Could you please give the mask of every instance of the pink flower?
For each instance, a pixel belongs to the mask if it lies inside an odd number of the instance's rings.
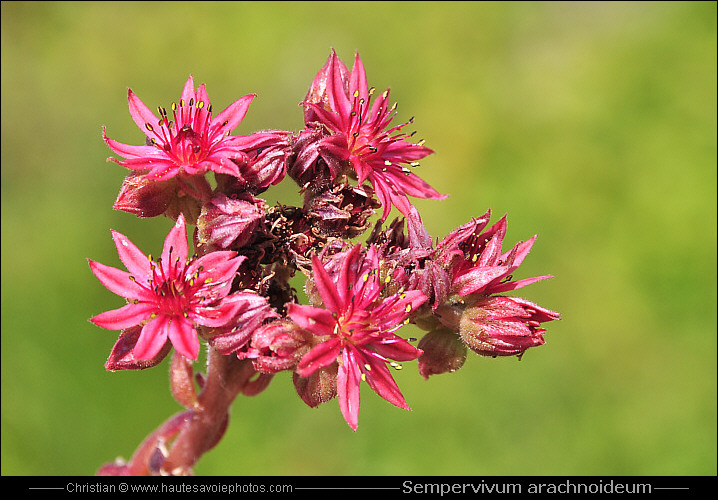
[[[177,176],[184,178],[201,175],[208,171],[239,176],[239,168],[231,159],[244,159],[243,147],[247,141],[246,137],[229,136],[230,132],[242,121],[255,94],[250,94],[239,99],[213,118],[211,104],[203,84],[195,91],[193,79],[190,75],[185,85],[178,104],[173,103],[170,116],[165,108],[158,107],[159,118],[128,88],[129,111],[134,121],[147,137],[148,145],[134,146],[120,143],[108,138],[103,131],[103,138],[112,151],[126,159],[121,161],[114,158],[109,159],[132,170],[146,172],[146,178],[158,181],[166,180]],[[204,188],[189,183],[187,193],[199,198]]]
[[[389,107],[388,102],[389,90],[384,91],[371,105],[374,88],[368,88],[364,66],[357,53],[351,73],[333,50],[328,60],[315,78],[305,100],[305,121],[308,127],[324,126],[329,133],[297,156],[302,171],[308,169],[319,156],[323,157],[335,177],[342,172],[341,162],[349,162],[361,184],[367,179],[372,184],[383,207],[382,221],[386,219],[393,203],[403,214],[408,214],[411,207],[407,195],[421,198],[442,199],[447,196],[440,194],[408,168],[418,165],[417,161],[434,152],[421,144],[407,142],[410,135],[401,132],[402,128],[414,120],[392,127],[390,123],[396,113],[396,105]]]
[[[519,242],[506,252],[501,251],[507,227],[506,215],[486,230],[490,217],[490,209],[482,216],[456,229],[437,245],[433,259],[447,270],[451,279],[448,293],[453,298],[444,304],[437,304],[434,313],[445,327],[459,334],[464,343],[476,353],[487,356],[521,356],[529,348],[544,344],[545,329],[540,327],[542,323],[560,319],[559,313],[546,309],[524,299],[496,294],[512,291],[553,276],[548,275],[513,281],[513,274],[519,267],[531,249],[536,237]]]
[[[371,246],[362,259],[360,252],[361,247],[357,245],[343,255],[343,263],[333,279],[317,256],[313,258],[312,267],[316,289],[323,302],[324,308],[293,304],[287,305],[287,314],[296,324],[320,337],[320,342],[301,358],[296,370],[299,376],[308,377],[317,371],[338,362],[337,391],[341,411],[350,428],[357,429],[360,398],[360,382],[363,378],[376,393],[399,408],[409,409],[387,366],[390,360],[405,361],[416,359],[422,352],[394,333],[404,324],[410,313],[427,299],[419,290],[395,294],[386,298],[381,297],[382,285],[379,275],[379,259],[375,248]]]
[[[502,253],[502,245],[507,226],[505,215],[491,227],[484,231],[490,218],[490,209],[483,216],[468,223],[451,232],[444,240],[437,245],[437,258],[445,264],[452,276],[451,292],[464,296],[473,293],[493,294],[516,290],[538,281],[553,277],[549,275],[513,281],[513,275],[530,251],[536,239],[536,235],[526,241],[519,242],[509,251]]]
[[[188,259],[188,244],[184,217],[180,215],[176,223],[167,236],[161,256],[155,263],[141,252],[130,240],[120,233],[113,231],[113,237],[120,259],[129,272],[110,267],[88,259],[91,270],[104,286],[113,292],[127,299],[128,304],[118,309],[105,312],[91,318],[92,322],[101,327],[113,330],[120,330],[143,324],[141,332],[133,349],[133,357],[138,360],[149,360],[159,353],[168,339],[179,353],[190,359],[197,360],[199,347],[196,324],[212,328],[224,326],[233,319],[240,304],[229,295],[232,282],[239,266],[245,258],[231,251],[213,252],[199,258]]]

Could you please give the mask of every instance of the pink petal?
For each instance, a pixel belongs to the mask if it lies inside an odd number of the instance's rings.
[[[206,91],[205,84],[201,84],[197,90],[195,100],[194,122],[192,126],[194,130],[202,130],[208,119],[209,109],[211,106],[211,102]]]
[[[504,261],[513,268],[518,268],[530,251],[538,235],[535,235],[527,241],[517,243],[511,251],[507,252],[509,255],[505,254],[501,257]]]
[[[112,234],[118,253],[120,259],[131,274],[138,279],[145,277],[149,277],[151,272],[149,258],[141,251],[125,236],[120,233],[113,230]]]
[[[345,82],[343,81],[341,67],[336,55],[333,51],[327,82],[327,91],[329,103],[333,110],[339,114],[345,124],[348,119],[351,108],[350,102],[346,95]]]
[[[125,370],[140,370],[150,368],[160,363],[172,348],[171,343],[167,342],[156,356],[149,360],[139,360],[135,358],[133,351],[141,332],[141,327],[137,326],[125,330],[121,333],[112,350],[105,365],[106,370],[110,371]]]
[[[199,350],[199,340],[196,331],[191,323],[180,317],[173,317],[168,324],[168,337],[177,351],[185,357],[192,360],[196,360]]]
[[[363,183],[373,172],[373,170],[371,166],[359,157],[353,156],[350,159],[357,175],[359,184]]]
[[[146,175],[147,178],[155,181],[164,181],[176,176],[180,170],[180,165],[169,161],[149,161],[151,170]]]
[[[541,276],[514,281],[510,281],[496,285],[490,287],[492,293],[501,293],[518,289],[529,285],[538,281],[546,279],[553,278],[553,275],[544,275],[546,276]]]
[[[133,93],[132,89],[128,89],[128,97],[129,109],[131,116],[136,124],[148,137],[153,136],[160,141],[164,141],[154,130],[157,125],[159,118]],[[147,128],[148,124],[153,130],[152,132]]]
[[[330,110],[323,108],[321,104],[311,103],[305,103],[317,116],[318,120],[332,130],[336,132],[344,130],[341,116]]]
[[[433,153],[433,150],[425,146],[418,144],[409,142],[402,140],[389,143],[382,153],[382,157],[395,163],[406,163],[419,160]]]
[[[406,173],[402,171],[395,172],[389,171],[386,173],[387,181],[394,185],[398,192],[404,193],[407,195],[425,199],[446,199],[449,195],[441,194],[432,187],[425,181],[413,172]],[[380,175],[375,170],[374,177]]]
[[[350,350],[345,349],[342,355],[342,363],[339,367],[337,378],[337,384],[338,400],[341,412],[349,426],[356,431],[358,424],[358,415],[360,404],[360,386],[361,374],[358,368],[356,359]]]
[[[187,268],[185,274],[187,279],[196,274],[198,279],[206,280],[207,278],[211,278],[215,281],[226,281],[231,278],[239,266],[247,258],[244,256],[238,256],[237,252],[229,250],[211,252],[193,261]],[[202,272],[198,269],[202,267]]]
[[[154,146],[142,145],[138,146],[125,144],[109,139],[106,135],[106,130],[103,126],[103,139],[113,152],[125,158],[131,159],[153,157],[164,157],[165,153]]]
[[[454,278],[454,290],[462,296],[481,291],[483,288],[494,280],[506,274],[509,268],[502,266],[490,266],[488,267],[475,267],[470,269],[464,273]]]
[[[381,218],[382,222],[386,220],[390,212],[392,203],[392,197],[391,190],[387,183],[380,177],[376,176],[372,176],[370,180],[375,190],[375,192],[383,208]]]
[[[149,318],[155,308],[155,304],[139,303],[140,304],[130,303],[120,308],[104,312],[90,319],[97,326],[111,330],[120,330],[134,326]]]
[[[333,281],[325,269],[321,261],[318,257],[314,256],[312,260],[312,270],[314,277],[315,284],[326,308],[333,312],[341,312],[344,306],[338,293],[337,288]]]
[[[214,153],[199,164],[205,168],[214,172],[222,174],[226,174],[240,178],[242,177],[238,166],[227,157],[218,153]],[[236,154],[232,154],[231,156],[236,156]]]
[[[171,269],[176,269],[177,265],[183,272],[188,255],[188,245],[185,219],[181,212],[179,217],[165,239],[163,250],[161,257],[162,268],[167,272]]]
[[[359,93],[359,98],[363,99],[367,101],[369,97],[368,90],[368,85],[364,66],[357,51],[355,58],[351,74],[351,77],[349,85],[349,93],[351,97],[357,90]]]
[[[405,214],[405,218],[407,222],[407,230],[410,243],[413,248],[430,250],[433,245],[432,239],[424,225],[417,209],[412,206],[408,214]]]
[[[136,358],[140,360],[148,360],[154,357],[163,347],[168,337],[168,329],[169,317],[163,315],[157,317],[145,324],[133,352]]]
[[[339,340],[335,338],[332,338],[315,346],[306,354],[301,359],[297,367],[297,373],[303,377],[307,377],[317,370],[328,366],[337,361],[338,356],[340,355],[341,347]]]
[[[382,330],[388,330],[402,324],[405,319],[428,299],[421,290],[412,290],[410,291],[395,295],[386,299],[372,312],[373,325]]]
[[[151,298],[153,295],[135,283],[135,279],[139,281],[146,276],[135,277],[128,273],[120,270],[88,259],[92,271],[101,283],[109,290],[116,294],[129,299],[145,300]]]
[[[140,171],[153,169],[155,173],[152,175],[156,175],[161,171],[169,167],[173,167],[177,168],[175,162],[168,159],[160,157],[151,157],[134,158],[120,161],[113,158],[108,158],[108,161],[112,161],[131,170]]]
[[[195,94],[195,88],[192,75],[190,75],[183,88],[181,95],[181,101],[184,101],[184,106],[189,106],[189,101],[194,100]]]
[[[385,363],[371,355],[367,355],[362,358],[368,364],[369,368],[364,367],[365,378],[370,387],[380,396],[392,404],[403,409],[410,409]]]
[[[343,308],[350,301],[351,287],[355,284],[350,281],[351,268],[355,263],[361,249],[361,245],[355,245],[348,253],[345,257],[339,272],[338,281],[336,285],[339,301],[341,303]]]
[[[210,126],[210,138],[212,142],[221,136],[229,133],[241,123],[245,116],[252,101],[256,96],[256,94],[250,94],[242,97],[230,105],[213,119]]]
[[[287,315],[299,326],[319,336],[328,335],[332,334],[336,325],[336,321],[330,311],[325,310],[306,305],[302,305],[291,303],[287,305]]]
[[[491,238],[486,244],[486,245],[482,251],[476,266],[489,266],[496,265],[501,254],[501,248],[503,237],[503,235],[496,233]]]
[[[371,348],[384,358],[399,361],[409,361],[418,358],[423,352],[411,344],[405,339],[393,334],[388,334],[383,340],[371,343]]]

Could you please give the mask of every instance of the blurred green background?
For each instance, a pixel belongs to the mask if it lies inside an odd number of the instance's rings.
[[[144,251],[158,253],[171,223],[166,219],[144,220],[110,209],[127,170],[104,160],[111,154],[100,138],[103,124],[112,138],[131,144],[144,141],[127,111],[126,88],[131,87],[150,108],[175,102],[189,73],[205,84],[217,111],[246,93],[259,93],[236,135],[264,128],[297,130],[303,126],[299,103],[332,47],[349,63],[357,49],[366,65],[370,85],[392,88],[402,122],[414,114],[417,133],[437,153],[424,160],[419,174],[449,199],[439,202],[416,200],[431,235],[441,236],[491,207],[496,218],[509,213],[508,244],[540,234],[517,279],[549,273],[557,277],[522,290],[521,296],[562,313],[563,320],[548,325],[547,345],[529,351],[522,360],[470,357],[460,371],[423,380],[410,362],[395,376],[413,412],[401,411],[364,388],[358,433],[347,428],[335,400],[313,410],[296,398],[288,373],[280,374],[264,394],[235,401],[229,430],[220,445],[201,459],[194,472],[205,475],[716,475],[716,6],[715,2],[557,3],[293,3],[46,3],[2,2],[2,475],[90,475],[117,456],[128,458],[145,436],[180,408],[168,392],[167,362],[147,372],[105,373],[103,365],[117,335],[88,323],[88,318],[122,303],[93,277],[85,258],[120,267],[109,229],[125,233]],[[297,200],[296,187],[289,181],[265,194],[268,202]]]

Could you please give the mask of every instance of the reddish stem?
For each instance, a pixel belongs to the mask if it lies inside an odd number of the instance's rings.
[[[161,469],[162,473],[174,475],[187,475],[192,473],[192,468],[203,454],[216,445],[226,429],[231,403],[249,382],[255,373],[250,360],[240,360],[234,355],[222,355],[210,346],[208,356],[208,362],[206,378],[202,392],[198,395],[198,406],[192,411],[188,421],[173,443]]]

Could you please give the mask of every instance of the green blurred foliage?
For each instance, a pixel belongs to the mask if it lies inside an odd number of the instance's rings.
[[[712,2],[559,3],[381,2],[356,3],[2,2],[2,475],[90,475],[117,456],[129,457],[147,434],[179,409],[168,391],[167,363],[145,372],[106,373],[102,366],[117,335],[88,323],[87,318],[121,304],[90,273],[85,258],[119,266],[109,229],[120,230],[146,251],[158,253],[170,223],[167,219],[143,220],[110,209],[126,171],[104,159],[111,154],[101,140],[102,125],[120,142],[141,143],[142,137],[127,113],[126,89],[129,85],[152,108],[176,100],[189,73],[206,85],[216,110],[247,93],[259,93],[237,134],[264,128],[297,130],[303,125],[299,102],[333,46],[346,62],[359,50],[372,86],[391,89],[402,120],[414,115],[417,132],[436,153],[422,162],[420,175],[449,198],[443,202],[416,200],[430,233],[439,237],[491,207],[495,218],[509,213],[507,244],[540,235],[519,277],[552,274],[557,278],[525,288],[520,295],[564,314],[562,321],[548,325],[547,345],[529,351],[522,361],[471,357],[460,371],[423,380],[410,362],[396,377],[413,411],[397,410],[364,387],[358,433],[346,427],[335,401],[311,410],[295,396],[289,375],[281,373],[263,395],[236,400],[227,436],[195,469],[199,475],[431,475],[716,475],[716,4]],[[268,201],[296,202],[296,188],[289,180],[266,194]]]

